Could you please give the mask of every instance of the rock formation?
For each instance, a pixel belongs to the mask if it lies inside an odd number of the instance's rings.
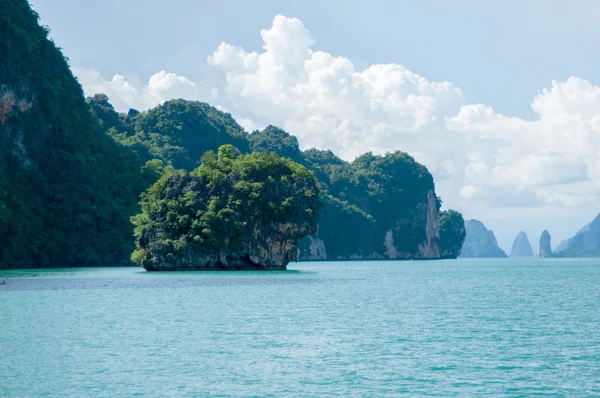
[[[527,236],[525,232],[521,231],[516,237],[511,250],[510,257],[533,257],[533,251]]]
[[[465,221],[466,236],[460,257],[463,258],[506,258],[507,256],[505,252],[499,247],[493,231],[487,229],[481,221],[473,219]]]
[[[540,248],[539,255],[540,258],[546,258],[553,257],[553,255],[551,247],[551,237],[548,231],[544,230],[540,236],[539,245]]]
[[[219,147],[218,156],[210,151],[202,158],[202,165],[191,173],[179,172],[167,173],[143,194],[141,204],[142,212],[133,218],[137,248],[131,259],[150,271],[197,270],[285,270],[289,262],[297,259],[299,240],[317,231],[317,225],[322,204],[319,199],[319,187],[315,177],[305,168],[290,160],[279,158],[275,154],[265,152],[242,155],[231,144]]]

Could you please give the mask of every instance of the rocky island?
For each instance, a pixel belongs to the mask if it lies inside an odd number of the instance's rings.
[[[527,236],[525,232],[521,231],[517,236],[514,241],[511,250],[510,257],[533,257],[533,251]]]
[[[474,219],[465,221],[466,233],[466,237],[462,249],[461,258],[507,258],[506,254],[498,245],[497,239],[494,235],[493,231],[487,229],[481,221]]]
[[[304,167],[288,159],[283,159],[272,153],[263,152],[243,155],[231,145],[225,145],[219,148],[218,155],[209,152],[203,156],[201,166],[190,173],[182,172],[165,173],[142,197],[142,212],[134,218],[137,249],[131,259],[150,271],[195,270],[282,270],[297,257],[299,239],[316,231],[322,205],[319,199],[319,187],[313,174]]]
[[[552,257],[554,256],[552,251],[551,244],[551,237],[548,231],[544,230],[541,235],[540,237],[539,246],[539,257],[542,258],[547,258]]]

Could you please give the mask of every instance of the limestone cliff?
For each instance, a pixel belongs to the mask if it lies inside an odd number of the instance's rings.
[[[311,261],[326,260],[330,261],[339,260],[387,260],[428,259],[440,259],[440,237],[438,203],[434,190],[429,190],[422,202],[417,205],[409,217],[395,220],[393,227],[386,230],[381,236],[380,243],[374,245],[376,249],[366,253],[360,251],[360,247],[353,247],[351,243],[344,248],[351,251],[347,254],[341,255],[338,250],[328,248],[328,241],[334,246],[333,239],[322,239],[320,231],[304,239],[299,249],[299,259],[305,261]],[[421,233],[422,239],[418,244],[415,250],[411,251],[402,246],[403,241],[398,242],[395,236],[402,236],[401,233],[407,230],[416,231],[415,234]],[[362,240],[372,239],[378,232],[368,229],[357,229],[348,231],[338,231],[342,233],[350,233]]]
[[[553,257],[553,255],[551,245],[551,237],[548,231],[544,230],[541,235],[540,237],[539,244],[540,248],[539,255],[540,258],[544,258]]]
[[[521,231],[516,237],[511,250],[510,257],[533,257],[533,251],[527,236],[525,232]]]
[[[506,258],[507,256],[505,252],[499,247],[493,231],[487,229],[481,221],[473,219],[465,221],[466,236],[460,257],[463,258]]]
[[[439,217],[437,199],[433,190],[429,190],[427,197],[427,203],[425,212],[426,214],[426,239],[419,246],[419,252],[416,258],[425,259],[436,259],[440,257],[440,248]]]

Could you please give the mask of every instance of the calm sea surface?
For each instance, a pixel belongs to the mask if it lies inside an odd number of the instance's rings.
[[[0,279],[8,277],[8,285],[0,287],[0,396],[111,396],[371,396],[421,395],[600,396],[600,260],[502,260],[465,260],[426,262],[352,262],[292,264],[288,272],[184,273],[148,273],[139,268],[97,268],[0,272]]]

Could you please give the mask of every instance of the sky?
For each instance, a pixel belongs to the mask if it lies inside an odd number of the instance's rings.
[[[600,3],[593,0],[525,0],[485,1],[476,0],[364,1],[305,0],[297,3],[272,0],[241,1],[149,0],[31,0],[32,7],[40,14],[42,23],[51,27],[51,36],[62,49],[87,96],[104,91],[118,111],[147,109],[174,97],[205,101],[231,113],[248,132],[274,123],[297,136],[302,148],[330,149],[348,161],[365,152],[406,151],[430,169],[445,207],[460,210],[466,219],[477,218],[495,232],[501,247],[508,252],[517,233],[525,230],[535,250],[542,230],[550,231],[554,247],[600,213],[600,57]]]

